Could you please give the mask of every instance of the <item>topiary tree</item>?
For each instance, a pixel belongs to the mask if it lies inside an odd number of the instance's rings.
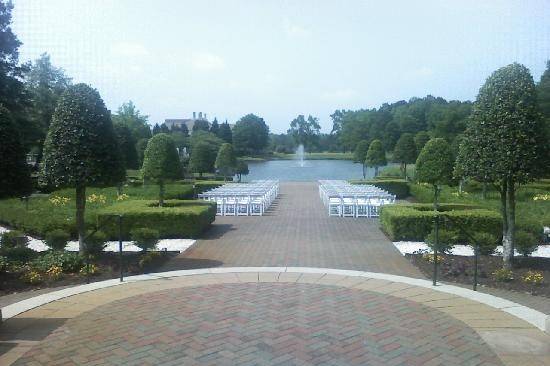
[[[367,152],[365,163],[368,167],[375,167],[375,177],[378,176],[379,167],[383,166],[387,164],[386,156],[385,155],[385,151],[381,141],[375,138],[371,143]]]
[[[160,235],[158,231],[153,229],[147,228],[136,228],[130,231],[131,238],[135,242],[133,243],[145,252],[150,249],[154,249],[158,243]]]
[[[548,167],[548,136],[538,108],[536,88],[531,74],[525,66],[515,63],[494,71],[481,88],[473,108],[472,117],[459,149],[457,164],[461,173],[467,177],[471,177],[495,184],[500,192],[503,227],[502,241],[504,266],[509,269],[511,267],[514,251],[515,217],[515,193],[519,185],[529,182],[543,175]]]
[[[357,145],[355,150],[354,153],[354,161],[360,163],[361,163],[362,167],[363,179],[367,178],[366,177],[365,165],[365,161],[369,147],[369,142],[366,140],[361,140]]]
[[[413,135],[410,133],[403,133],[397,142],[393,154],[393,160],[400,163],[402,172],[405,179],[407,178],[407,164],[411,164],[415,162],[417,157],[417,152],[415,143]]]
[[[238,176],[238,180],[240,184],[242,177],[242,175],[248,175],[249,173],[249,169],[248,165],[245,160],[239,159],[237,160],[237,164],[235,172]]]
[[[32,185],[30,175],[30,170],[26,162],[26,154],[19,133],[11,116],[9,111],[1,105],[0,106],[0,178],[0,198],[25,195],[31,193],[32,189]]]
[[[448,184],[452,180],[453,160],[451,149],[446,140],[442,138],[435,138],[428,141],[420,153],[416,161],[416,177],[419,182],[431,184],[434,190],[434,209],[438,211],[438,201],[441,185]]]
[[[42,182],[57,187],[72,187],[76,189],[76,224],[79,240],[79,248],[82,253],[85,249],[85,223],[86,187],[118,184],[125,179],[125,173],[109,112],[106,107],[97,90],[85,84],[76,84],[68,88],[60,98],[54,113],[45,142],[41,178]]]
[[[204,172],[205,173],[212,172],[214,168],[215,163],[216,155],[214,155],[210,145],[207,142],[201,141],[194,145],[191,154],[189,162],[189,170],[194,173],[199,173],[200,178]]]
[[[159,205],[161,208],[164,204],[164,189],[166,181],[178,179],[182,177],[182,167],[179,158],[178,153],[173,140],[168,134],[160,133],[153,136],[148,142],[144,155],[144,160],[142,170],[143,178],[154,182],[159,185]]]
[[[224,143],[220,148],[218,152],[215,164],[215,168],[224,176],[224,182],[228,176],[234,174],[237,162],[235,155],[232,145],[228,143]]]

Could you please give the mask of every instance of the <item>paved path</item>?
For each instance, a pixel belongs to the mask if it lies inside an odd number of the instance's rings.
[[[262,217],[217,217],[211,229],[195,245],[163,267],[160,271],[218,266],[296,266],[347,269],[381,272],[416,277],[423,277],[419,270],[406,260],[378,228],[378,220],[363,218],[345,218],[329,217],[318,195],[317,182],[282,182],[280,186],[280,195],[267,215]]]
[[[189,275],[136,282],[100,289],[51,302],[20,314],[6,321],[0,334],[0,345],[7,349],[0,359],[1,365],[157,365],[395,365],[484,365],[550,365],[550,337],[528,323],[498,309],[452,294],[410,284],[360,276],[321,273],[287,272],[231,272],[226,273]]]

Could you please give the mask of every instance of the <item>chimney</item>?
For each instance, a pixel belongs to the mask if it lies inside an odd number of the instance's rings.
[[[196,119],[196,112],[193,112],[193,119]]]
[[[204,119],[207,120],[207,116],[205,112],[204,115]]]
[[[202,112],[199,112],[199,119],[202,119]]]

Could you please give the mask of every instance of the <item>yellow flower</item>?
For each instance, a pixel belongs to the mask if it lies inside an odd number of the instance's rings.
[[[539,285],[543,283],[544,281],[544,277],[542,272],[538,271],[528,271],[523,277],[523,282],[535,285]]]
[[[53,196],[49,198],[49,202],[53,204],[55,206],[65,206],[69,201],[70,203],[70,198],[61,196]]]
[[[542,201],[549,201],[550,199],[550,194],[538,194],[534,196],[533,199],[535,201],[541,200]]]
[[[62,275],[62,268],[59,266],[53,265],[46,271],[46,275],[51,278],[51,279],[56,280],[60,279]]]
[[[129,196],[128,195],[123,193],[124,194],[118,195],[117,196],[117,201],[123,201],[129,199]]]

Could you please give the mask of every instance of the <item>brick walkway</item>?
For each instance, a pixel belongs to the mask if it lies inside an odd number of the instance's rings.
[[[281,182],[280,197],[276,200],[267,216],[259,217],[217,217],[211,229],[191,248],[158,271],[219,266],[296,266],[347,269],[381,272],[414,277],[423,277],[419,270],[406,260],[378,228],[378,220],[329,217],[318,195],[317,182]]]
[[[16,365],[38,364],[90,365],[94,364],[125,365],[349,365],[484,365],[502,365],[497,356],[471,328],[444,313],[405,299],[371,292],[331,286],[305,284],[269,283],[247,284],[213,284],[199,288],[183,288],[166,290],[117,301],[99,307],[67,322],[16,363]]]

